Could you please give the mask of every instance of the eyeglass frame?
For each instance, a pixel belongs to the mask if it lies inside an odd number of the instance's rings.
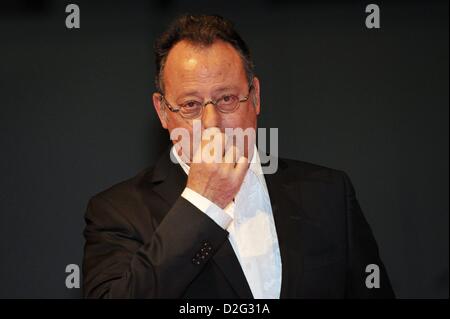
[[[229,111],[223,111],[217,104],[218,101],[223,98],[223,96],[220,98],[214,101],[215,100],[210,100],[203,103],[200,113],[195,117],[186,117],[181,114],[183,113],[180,113],[180,116],[186,119],[195,119],[200,117],[203,113],[204,108],[209,104],[211,104],[215,106],[220,113],[227,114],[234,113],[239,107],[241,103],[247,102],[250,97],[251,92],[254,88],[253,83],[249,84],[249,88],[247,96],[246,96],[241,99],[239,99],[239,97],[235,95],[238,99],[236,106],[233,110]],[[166,99],[163,93],[159,91],[160,97],[160,101],[164,103],[168,109],[172,112],[177,113],[181,110],[182,106],[178,106],[177,105],[178,109],[174,108]]]

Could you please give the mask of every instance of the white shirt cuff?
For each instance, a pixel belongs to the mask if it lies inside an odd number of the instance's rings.
[[[195,206],[209,217],[216,223],[221,227],[226,230],[230,224],[232,220],[231,216],[224,212],[225,211],[208,199],[198,193],[187,187],[186,187],[181,195],[181,196],[187,200]]]

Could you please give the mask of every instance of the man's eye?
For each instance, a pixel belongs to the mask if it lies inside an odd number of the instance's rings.
[[[200,102],[196,101],[189,101],[187,102],[182,105],[185,109],[189,109],[198,108],[200,106]]]
[[[234,95],[226,95],[222,97],[221,100],[222,103],[220,103],[225,105],[234,103],[234,102],[236,98]]]

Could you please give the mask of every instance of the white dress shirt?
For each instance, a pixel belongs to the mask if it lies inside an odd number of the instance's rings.
[[[278,241],[269,195],[262,170],[256,145],[252,160],[241,187],[234,200],[224,210],[208,199],[187,187],[183,191],[182,196],[211,218],[220,226],[229,232],[229,240],[239,261],[253,295],[254,299],[279,299],[281,290],[282,267]],[[171,152],[188,176],[190,167],[180,159],[173,146]]]

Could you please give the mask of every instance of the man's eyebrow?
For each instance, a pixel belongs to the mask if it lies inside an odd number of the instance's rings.
[[[217,94],[218,93],[226,91],[237,90],[240,88],[237,86],[224,86],[226,87],[221,87],[213,90],[213,92]]]
[[[184,92],[178,96],[177,100],[180,99],[184,98],[188,96],[198,96],[199,94],[199,92],[195,90],[191,90],[191,91]]]
[[[214,94],[215,95],[222,92],[234,90],[239,90],[239,87],[237,86],[227,86],[223,87],[220,87],[212,91]],[[178,96],[177,100],[184,98],[188,96],[199,96],[200,94],[200,92],[196,90],[190,90],[192,91],[188,91],[184,92]]]

